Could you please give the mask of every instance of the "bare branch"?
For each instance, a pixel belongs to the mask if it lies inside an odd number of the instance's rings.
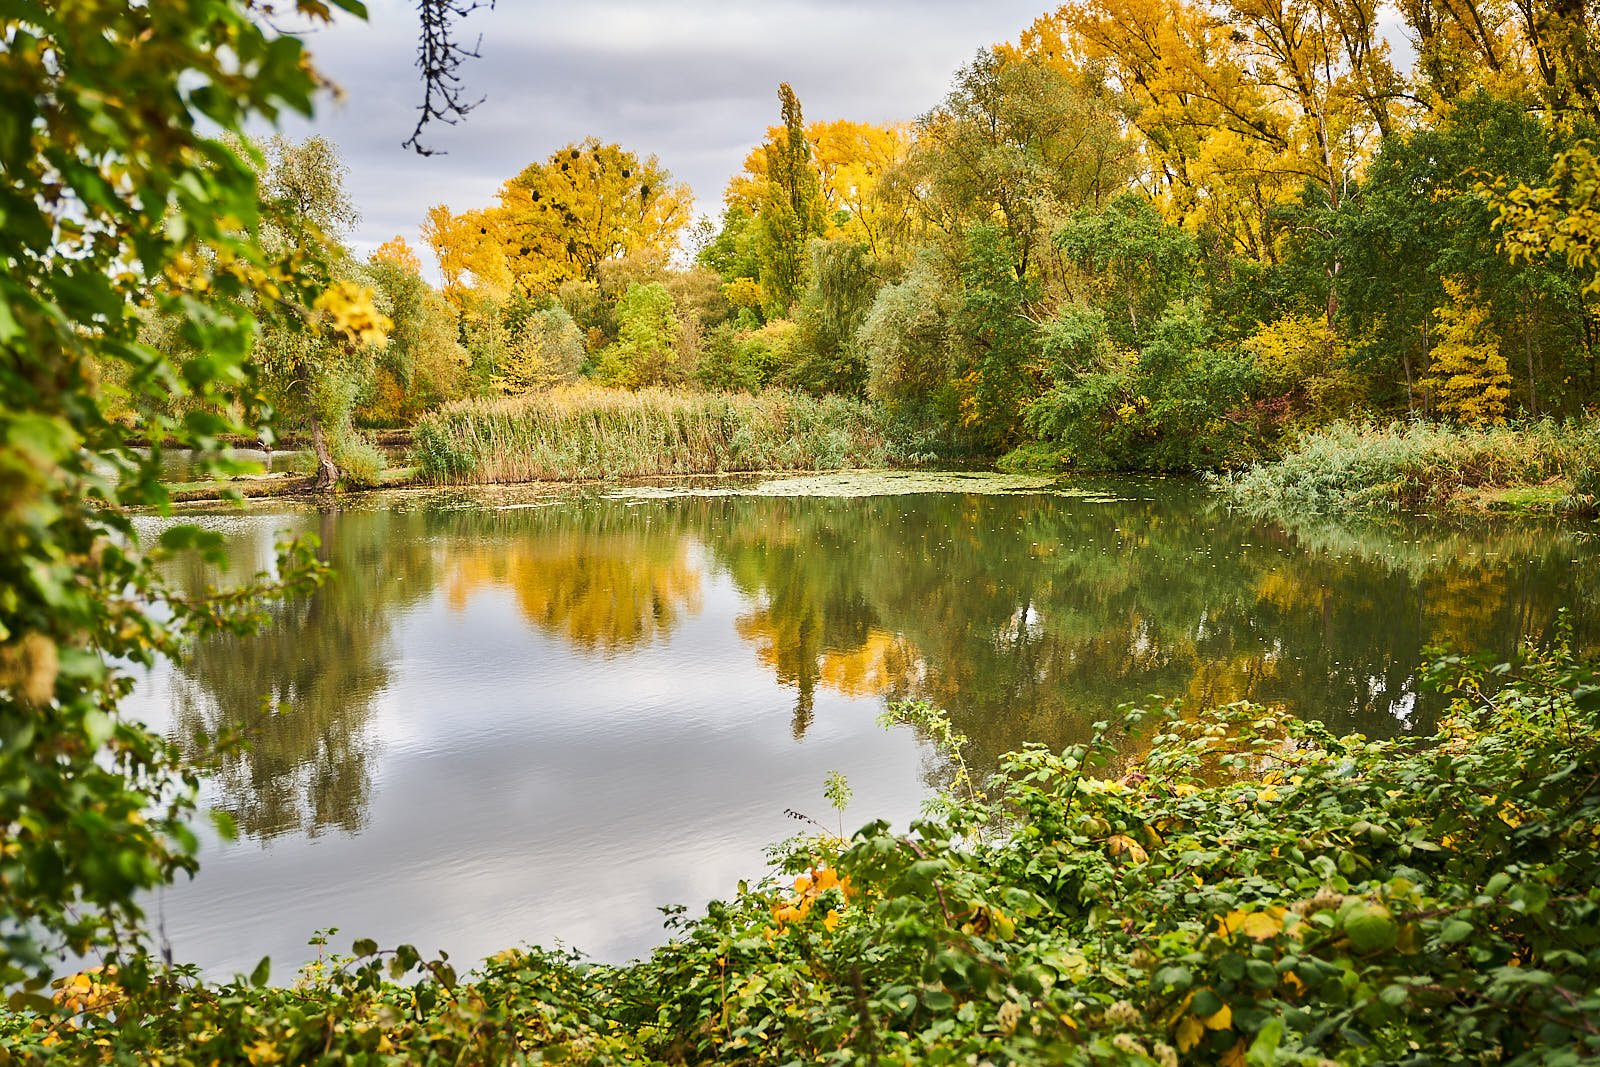
[[[420,114],[412,135],[401,145],[423,156],[442,153],[423,145],[421,138],[427,124],[435,120],[452,125],[483,101],[483,97],[468,101],[462,96],[464,85],[458,73],[465,60],[480,58],[481,37],[469,49],[454,38],[455,25],[481,7],[494,8],[493,0],[419,0],[417,6],[421,27],[416,65],[424,78],[424,99],[418,108]]]

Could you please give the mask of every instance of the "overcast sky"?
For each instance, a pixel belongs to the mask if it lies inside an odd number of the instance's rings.
[[[723,187],[778,115],[777,85],[785,80],[795,88],[807,120],[847,119],[875,122],[911,119],[935,105],[949,89],[954,72],[984,46],[1013,39],[1052,4],[1038,0],[654,0],[506,0],[474,14],[461,28],[468,44],[481,35],[481,56],[463,71],[471,95],[486,98],[459,127],[432,126],[427,141],[446,154],[423,158],[399,147],[413,127],[421,87],[414,67],[418,23],[411,0],[369,0],[369,22],[346,20],[308,35],[308,46],[318,67],[344,89],[343,100],[326,99],[314,123],[288,122],[283,129],[295,138],[315,131],[338,143],[349,168],[349,188],[364,217],[352,240],[359,254],[400,233],[432,264],[417,230],[428,207],[441,202],[458,211],[488,205],[502,181],[568,143],[592,135],[644,156],[652,153],[696,194],[696,214],[719,214]]]

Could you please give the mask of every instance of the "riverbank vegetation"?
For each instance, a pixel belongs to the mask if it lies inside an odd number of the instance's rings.
[[[1223,482],[1232,496],[1244,504],[1286,513],[1391,510],[1420,507],[1439,510],[1540,510],[1593,515],[1600,506],[1600,423],[1557,423],[1547,420],[1513,427],[1449,428],[1426,423],[1394,424],[1384,427],[1339,424],[1306,434],[1281,460],[1256,467]]]
[[[598,388],[564,388],[504,399],[455,401],[427,415],[415,425],[411,454],[423,480],[432,483],[497,483],[770,470],[811,470],[884,465],[891,456],[873,410],[861,401],[835,396],[815,398],[803,393],[711,394],[650,388],[633,391]]]
[[[619,389],[667,387],[715,393],[779,390],[871,402],[918,454],[1002,456],[1008,469],[1187,471],[1243,468],[1334,422],[1408,419],[1465,427],[1584,416],[1600,395],[1593,139],[1600,119],[1592,24],[1578,11],[1393,11],[1416,62],[1400,66],[1369,12],[1227,5],[1227,35],[1196,5],[1107,0],[1044,13],[1011,42],[981,49],[921,118],[901,124],[806,118],[794,89],[779,85],[776,115],[713,210],[696,219],[691,193],[659,159],[590,137],[540,155],[503,183],[493,204],[430,210],[422,230],[442,284],[428,283],[420,256],[397,237],[363,260],[346,245],[356,208],[342,191],[342,163],[327,142],[270,140],[258,155],[260,236],[270,246],[315,259],[343,309],[362,311],[356,342],[331,344],[269,317],[248,368],[283,426],[322,435],[321,481],[358,445],[359,427],[408,424],[447,401],[515,397],[581,382]],[[145,336],[180,367],[198,353],[161,315],[149,316]],[[151,413],[125,405],[132,424]]]
[[[268,970],[219,988],[148,964],[80,975],[0,1023],[0,1046],[14,1061],[99,1062],[126,1053],[147,1062],[594,1063],[992,1062],[1062,1064],[1580,1063],[1600,1055],[1600,741],[1597,676],[1558,645],[1507,667],[1441,657],[1430,675],[1455,701],[1436,738],[1382,743],[1343,737],[1254,705],[1128,712],[1062,754],[1032,748],[1005,758],[1004,776],[981,787],[965,780],[908,833],[871,822],[845,841],[825,831],[783,845],[780,876],[745,886],[698,918],[670,917],[674,938],[645,961],[614,968],[536,949],[508,949],[468,976],[407,946],[384,952],[369,940],[311,967],[294,986],[267,986]],[[937,712],[907,705],[893,714],[937,726]],[[962,737],[936,728],[959,762]]]

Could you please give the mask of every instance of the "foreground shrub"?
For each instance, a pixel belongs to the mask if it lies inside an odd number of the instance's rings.
[[[0,1022],[0,1059],[72,1062],[289,1063],[933,1063],[1306,1065],[1595,1062],[1600,1047],[1600,686],[1561,646],[1511,667],[1441,658],[1431,678],[1456,699],[1436,739],[1371,743],[1244,704],[1196,714],[1175,704],[1098,727],[1095,741],[1057,754],[1033,748],[1008,757],[1005,777],[980,792],[957,775],[962,795],[904,834],[872,822],[848,841],[822,835],[784,850],[784,878],[746,887],[696,921],[674,918],[675,941],[631,967],[592,967],[539,951],[506,951],[464,983],[447,962],[357,941],[353,958],[313,968],[297,987],[205,986],[182,972],[78,975],[47,1002],[36,996]],[[1130,732],[1154,726],[1146,754],[1129,760]],[[907,716],[936,726],[925,707]]]
[[[496,483],[763,470],[828,469],[884,464],[885,444],[871,408],[863,402],[835,396],[815,398],[802,394],[769,392],[754,396],[651,389],[631,391],[578,387],[504,399],[458,401],[428,415],[415,426],[412,461],[431,483]]]
[[[1338,424],[1302,437],[1295,449],[1278,462],[1261,465],[1226,482],[1232,494],[1243,501],[1261,506],[1316,511],[1386,510],[1418,506],[1448,506],[1475,490],[1537,485],[1554,480],[1582,479],[1600,455],[1600,423],[1560,423],[1543,420],[1523,425],[1468,429],[1426,423],[1394,424],[1384,427]]]

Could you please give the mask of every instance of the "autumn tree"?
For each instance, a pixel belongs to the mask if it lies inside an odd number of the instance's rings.
[[[272,252],[300,261],[328,287],[315,308],[321,315],[268,301],[264,329],[252,355],[267,396],[291,425],[303,425],[310,437],[317,464],[316,489],[332,489],[340,476],[336,454],[352,450],[352,413],[371,376],[377,352],[384,347],[391,322],[373,304],[374,291],[341,241],[360,218],[343,185],[346,168],[332,143],[315,135],[297,144],[278,134],[268,143],[260,185],[263,217],[262,242]],[[355,323],[355,330],[329,329],[329,322]]]
[[[1462,279],[1448,278],[1443,281],[1447,302],[1437,310],[1439,340],[1433,351],[1433,362],[1429,381],[1439,413],[1467,424],[1504,423],[1511,378],[1487,309]]]
[[[970,225],[995,223],[1000,226],[1012,259],[1010,269],[1020,278],[1038,269],[1037,256],[1049,237],[1049,219],[1080,207],[1098,205],[1124,188],[1130,175],[1128,151],[1112,111],[1099,98],[1081,91],[1052,67],[990,49],[983,51],[957,75],[955,87],[940,105],[918,121],[911,164],[920,212],[934,230],[949,235],[952,262],[964,254],[964,232]]]
[[[560,304],[526,314],[521,322],[511,327],[492,382],[496,389],[509,394],[518,394],[566,383],[575,379],[587,351],[584,335],[568,312]]]
[[[450,303],[421,276],[419,261],[400,237],[376,249],[366,265],[365,276],[376,289],[378,309],[392,322],[385,346],[376,354],[374,375],[363,393],[356,414],[372,422],[407,423],[425,410],[459,394],[468,365],[468,355],[459,343],[458,315]]]
[[[618,340],[599,354],[597,372],[600,379],[608,384],[630,387],[662,383],[674,375],[678,365],[680,324],[671,294],[662,283],[631,284],[617,306]]]
[[[1164,212],[1188,226],[1209,228],[1226,241],[1223,251],[1274,260],[1273,210],[1313,182],[1336,208],[1383,135],[1397,130],[1406,86],[1388,59],[1388,46],[1377,30],[1377,0],[1233,0],[1214,6],[1191,1],[1106,0],[1066,5],[1038,21],[1023,38],[1024,50],[1041,50],[1059,64],[1082,64],[1104,72],[1124,118],[1137,130]]]
[[[636,154],[592,137],[554,152],[545,162],[531,164],[501,187],[498,206],[454,215],[441,206],[431,209],[424,233],[439,259],[448,286],[461,286],[469,276],[475,283],[532,294],[554,294],[562,283],[574,279],[594,280],[599,264],[609,259],[648,250],[666,255],[674,248],[681,232],[691,221],[693,199],[687,186],[675,180],[653,155],[641,161]]]

